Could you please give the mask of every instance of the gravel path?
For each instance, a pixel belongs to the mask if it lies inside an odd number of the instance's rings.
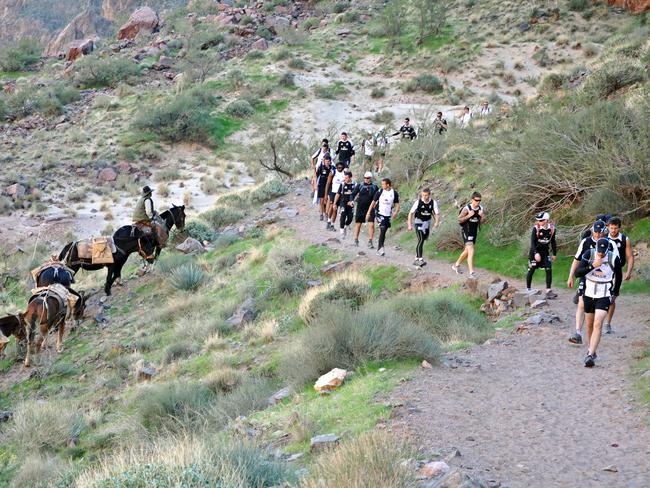
[[[462,454],[451,463],[469,474],[502,487],[614,487],[639,488],[650,487],[650,430],[647,423],[647,413],[635,402],[630,367],[634,357],[646,344],[649,330],[648,305],[641,296],[622,295],[615,320],[615,334],[603,337],[596,368],[583,368],[584,348],[570,345],[566,339],[573,328],[574,307],[569,290],[561,289],[547,310],[561,317],[560,324],[530,328],[519,332],[499,331],[497,337],[480,346],[445,356],[441,367],[419,370],[411,381],[404,382],[393,392],[393,402],[400,406],[389,428],[413,439],[425,453],[446,452],[455,446]],[[299,185],[297,192],[284,197],[285,204],[299,211],[298,217],[286,218],[286,225],[313,244],[324,242],[356,261],[395,264],[411,269],[416,278],[447,284],[464,280],[451,271],[448,263],[432,262],[421,271],[414,271],[412,250],[395,249],[390,231],[387,240],[387,257],[381,258],[366,249],[353,247],[351,236],[336,243],[339,233],[327,232],[317,218],[317,209],[308,201],[306,185]],[[491,281],[494,275],[480,270],[479,281]],[[508,280],[512,285],[524,287],[518,280]],[[366,255],[357,255],[359,248]]]

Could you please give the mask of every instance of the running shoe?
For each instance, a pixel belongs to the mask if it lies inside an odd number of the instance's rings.
[[[555,299],[559,296],[557,294],[552,291],[548,291],[550,292],[546,293],[546,299]]]
[[[359,246],[359,240],[357,239],[355,239],[354,243],[356,248],[357,247]]]
[[[369,240],[368,243],[368,248],[370,249],[374,249],[374,246],[372,240]]]
[[[469,279],[470,278],[477,278],[477,274],[473,271],[468,274]]]
[[[612,324],[605,324],[604,329],[604,333],[607,334],[612,334],[613,332],[611,325]]]
[[[345,229],[342,228],[341,227],[340,232],[341,237],[345,237]]]
[[[455,271],[457,275],[458,274],[462,274],[462,271],[458,265],[457,267],[454,263],[451,267],[451,269]]]
[[[568,341],[573,344],[581,344],[583,343],[581,334],[578,334],[577,332],[575,333],[569,337]]]
[[[584,366],[587,367],[591,367],[595,366],[595,359],[593,355],[588,354],[585,359],[584,362]]]
[[[320,214],[320,220],[321,222],[324,221],[324,215],[322,214]]]
[[[333,225],[329,222],[327,222],[326,225],[326,230],[329,230],[331,225]]]
[[[422,264],[421,260],[419,259],[421,258],[416,258],[413,263],[414,266],[420,267]]]
[[[377,250],[377,255],[382,256],[386,255],[385,254],[384,248],[382,247]]]

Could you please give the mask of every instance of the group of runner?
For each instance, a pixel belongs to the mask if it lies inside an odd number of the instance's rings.
[[[320,221],[324,222],[327,230],[336,231],[337,221],[341,237],[345,238],[354,223],[354,245],[358,247],[362,226],[367,225],[368,248],[374,249],[375,224],[380,228],[376,254],[384,257],[386,235],[400,210],[400,198],[389,177],[381,178],[379,187],[374,181],[375,175],[372,170],[381,172],[389,141],[383,129],[373,138],[371,132],[363,143],[363,162],[359,165],[363,178],[362,183],[355,183],[350,166],[355,164],[355,146],[344,131],[334,147],[330,147],[328,139],[323,139],[321,147],[312,155],[314,202],[319,205]],[[580,278],[576,296],[576,332],[568,339],[571,343],[582,344],[582,324],[586,323],[586,340],[588,347],[584,363],[588,367],[594,366],[602,329],[607,334],[612,333],[611,324],[622,281],[630,279],[634,264],[634,259],[630,239],[621,232],[621,219],[610,215],[601,215],[581,241],[572,264],[567,285],[572,289],[576,278]],[[533,277],[537,269],[545,270],[545,299],[558,298],[552,290],[552,266],[557,256],[556,229],[548,212],[537,213],[531,232],[526,281],[527,290],[531,290]],[[470,201],[461,208],[457,218],[464,248],[451,268],[458,274],[463,274],[462,264],[467,260],[468,276],[475,279],[474,263],[475,245],[480,227],[486,218],[481,193],[474,191],[471,196]],[[413,265],[420,267],[425,266],[424,247],[431,230],[440,226],[440,209],[438,201],[434,199],[429,188],[422,189],[410,208],[407,219],[407,229],[415,232],[417,240]],[[402,140],[409,141],[417,138],[417,133],[406,117],[403,126],[391,136],[401,136]]]

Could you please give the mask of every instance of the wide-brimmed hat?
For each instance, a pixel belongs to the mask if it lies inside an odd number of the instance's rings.
[[[142,189],[142,195],[144,196],[149,195],[154,191],[148,186],[144,186]]]

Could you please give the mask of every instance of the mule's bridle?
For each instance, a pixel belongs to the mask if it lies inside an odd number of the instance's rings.
[[[138,252],[139,254],[144,260],[155,259],[155,254],[153,253],[149,255],[148,256],[142,246],[141,239],[143,238],[138,238]]]

